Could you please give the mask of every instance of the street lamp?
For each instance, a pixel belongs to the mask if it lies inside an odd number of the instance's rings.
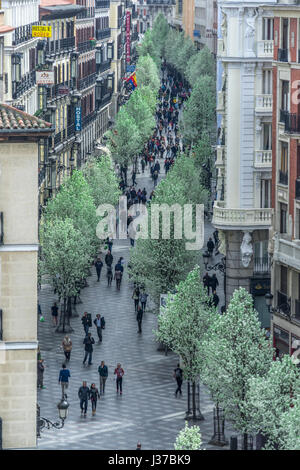
[[[272,306],[273,296],[271,293],[267,293],[265,296],[265,298],[266,304],[270,312],[270,307]]]
[[[67,396],[64,394],[61,399],[59,403],[57,405],[59,417],[60,421],[53,422],[46,418],[40,416],[40,407],[37,403],[37,437],[39,438],[41,437],[40,432],[44,430],[46,427],[46,429],[50,429],[54,428],[56,429],[60,429],[64,427],[64,423],[68,415],[68,412],[69,404],[67,400]]]
[[[207,267],[210,256],[207,250],[206,252],[204,252],[202,256],[203,256],[203,259],[206,270],[207,268]]]

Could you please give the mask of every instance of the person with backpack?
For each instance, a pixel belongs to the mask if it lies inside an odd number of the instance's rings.
[[[177,364],[177,366],[174,370],[174,375],[173,375],[176,380],[177,384],[177,388],[175,392],[175,397],[177,397],[177,393],[179,392],[181,397],[182,393],[182,392],[181,388],[183,380],[183,371],[180,367],[180,364]]]
[[[120,363],[118,363],[116,369],[115,367],[114,375],[116,375],[116,382],[117,394],[119,391],[120,388],[120,395],[122,395],[122,380],[124,375],[124,371]]]
[[[93,344],[95,344],[94,338],[91,335],[91,333],[87,333],[89,334],[84,338],[83,344],[85,345],[85,354],[83,362],[84,365],[86,361],[88,357],[88,365],[92,365],[92,358],[93,348]]]
[[[95,416],[96,413],[97,401],[100,396],[98,389],[96,387],[95,383],[92,383],[90,389],[89,399],[91,400],[92,408],[92,416]]]
[[[94,318],[94,323],[97,329],[98,339],[99,337],[99,342],[102,342],[102,329],[103,329],[105,325],[105,320],[103,316],[102,318],[100,314],[97,314],[95,320]]]
[[[101,363],[98,368],[98,371],[100,379],[100,395],[103,395],[105,392],[105,387],[106,381],[108,377],[108,368],[105,364],[104,361],[101,361]]]

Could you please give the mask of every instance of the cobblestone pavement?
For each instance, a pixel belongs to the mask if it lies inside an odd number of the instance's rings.
[[[183,385],[183,396],[179,399],[174,397],[175,385],[172,372],[179,359],[172,353],[165,354],[158,351],[153,332],[156,326],[156,316],[148,309],[144,316],[142,334],[137,334],[137,325],[133,302],[131,297],[132,287],[125,274],[120,291],[116,291],[115,280],[111,288],[107,287],[104,267],[99,284],[93,268],[86,288],[81,291],[82,304],[77,305],[77,316],[70,321],[75,332],[71,334],[73,349],[69,366],[71,373],[70,385],[68,390],[69,414],[63,430],[49,430],[42,432],[42,438],[38,440],[38,449],[104,449],[111,450],[134,449],[139,439],[144,449],[164,450],[173,449],[174,442],[179,431],[185,424],[184,418],[186,407],[186,384]],[[44,384],[46,388],[38,391],[38,399],[41,409],[41,416],[56,420],[57,415],[57,404],[61,396],[61,390],[58,384],[58,376],[64,356],[60,346],[63,336],[54,332],[50,311],[53,301],[57,299],[49,285],[41,285],[40,302],[45,318],[45,323],[39,323],[39,339],[42,356],[45,360]],[[106,386],[106,394],[98,401],[97,414],[93,418],[89,404],[87,418],[81,418],[77,391],[83,380],[87,380],[89,386],[94,381],[99,388],[98,365],[104,359],[109,369],[109,376]],[[93,314],[93,318],[99,312],[106,318],[106,325],[102,343],[97,343],[96,327],[91,328],[95,342],[92,366],[83,365],[83,343],[84,334],[81,322],[81,316],[85,310]],[[212,417],[213,405],[205,389],[201,385],[201,410],[205,418],[200,424],[204,445],[207,450],[215,448],[207,443],[212,435]],[[114,263],[122,255],[126,261],[125,270],[129,257],[129,240],[115,240],[113,248]],[[122,396],[116,394],[113,370],[117,362],[121,363],[125,371]],[[152,188],[152,183],[146,171],[145,175],[137,176],[137,188],[146,186],[148,193]],[[209,223],[206,228],[206,235],[212,231]]]

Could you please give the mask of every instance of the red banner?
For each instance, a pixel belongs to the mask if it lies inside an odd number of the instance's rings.
[[[131,61],[131,30],[131,15],[130,11],[127,11],[126,14],[126,61],[129,65]]]

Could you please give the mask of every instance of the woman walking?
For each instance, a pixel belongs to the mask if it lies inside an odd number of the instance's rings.
[[[95,383],[92,383],[90,389],[90,398],[92,406],[92,416],[95,416],[96,412],[97,403],[98,397],[100,400],[100,395],[98,390],[95,385]]]
[[[70,357],[72,349],[72,342],[69,336],[67,335],[66,335],[63,340],[62,343],[63,350],[66,358],[67,363],[68,362],[70,361]]]
[[[132,298],[134,301],[135,307],[135,311],[136,313],[138,308],[139,302],[140,291],[139,287],[135,287],[133,291]]]

